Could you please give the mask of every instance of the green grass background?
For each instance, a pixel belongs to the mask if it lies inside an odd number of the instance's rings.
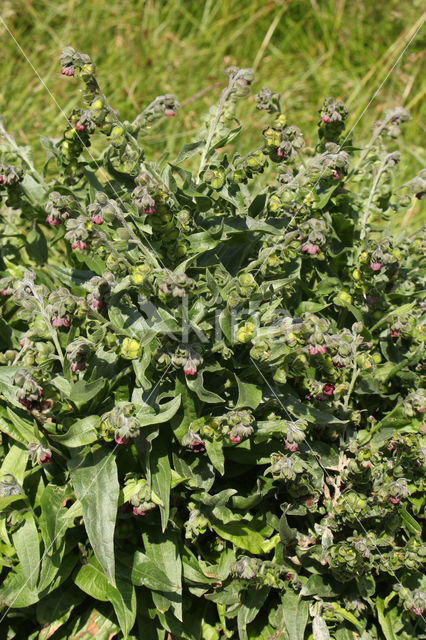
[[[402,153],[401,182],[415,175],[424,165],[425,110],[424,55],[426,14],[422,0],[126,0],[106,2],[102,0],[4,0],[2,4],[1,16],[65,113],[80,103],[79,84],[60,75],[58,57],[64,45],[69,45],[89,54],[98,66],[98,79],[111,104],[119,110],[123,119],[133,119],[155,96],[165,92],[175,93],[182,105],[178,116],[155,129],[146,141],[149,155],[155,156],[155,149],[175,153],[179,146],[191,140],[209,106],[215,102],[226,80],[222,69],[231,64],[254,67],[257,78],[254,89],[267,85],[280,92],[288,121],[300,126],[308,144],[315,139],[318,110],[324,97],[331,95],[344,100],[351,112],[349,127],[355,124],[354,139],[359,146],[368,139],[372,122],[381,117],[385,108],[398,105],[410,108],[413,118],[406,127],[400,145]],[[64,125],[63,115],[0,21],[0,109],[8,129],[21,142],[30,144],[38,161],[44,156],[37,136],[59,137]],[[259,146],[264,118],[256,111],[252,97],[243,107],[244,133],[238,144],[243,152]],[[419,201],[398,220],[398,224],[410,227],[424,221],[425,214]],[[420,27],[419,31],[393,70],[389,73],[412,35]],[[385,79],[383,86],[370,105],[366,108],[377,89]]]

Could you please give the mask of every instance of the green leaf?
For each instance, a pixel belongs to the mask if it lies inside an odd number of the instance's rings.
[[[5,578],[0,587],[0,606],[3,605],[7,607],[14,608],[28,607],[35,603],[39,600],[39,596],[36,590],[33,590],[29,587],[26,575],[23,572],[21,567],[16,571],[11,571]]]
[[[418,523],[407,511],[405,506],[399,509],[399,514],[403,522],[404,527],[409,534],[414,533],[419,536],[422,534],[422,528]]]
[[[87,609],[79,616],[75,619],[73,616],[72,620],[73,624],[71,628],[65,626],[66,635],[55,636],[55,640],[111,640],[117,636],[120,632],[119,628],[112,619],[110,607],[101,605],[95,609],[91,608]]]
[[[204,387],[203,372],[199,372],[196,377],[192,380],[187,377],[186,381],[188,388],[195,392],[199,399],[207,403],[220,403],[225,402],[220,396],[213,392],[208,390]]]
[[[223,451],[222,443],[216,439],[211,441],[207,440],[205,442],[206,452],[210,460],[214,467],[218,470],[221,475],[224,475],[225,467],[225,459]]]
[[[181,403],[181,395],[179,394],[170,401],[159,406],[159,412],[157,413],[148,405],[141,406],[136,404],[137,410],[137,416],[140,427],[167,422],[177,413]]]
[[[83,593],[72,584],[68,584],[61,588],[60,594],[54,592],[45,597],[37,604],[36,613],[38,624],[42,626],[38,639],[41,640],[48,640],[69,618],[74,608],[80,604],[84,598]]]
[[[191,143],[185,144],[181,149],[176,159],[175,158],[174,164],[178,164],[198,153],[203,149],[205,145],[205,141],[197,141]]]
[[[80,380],[72,385],[69,396],[69,398],[79,409],[90,400],[94,398],[104,387],[106,382],[105,378],[101,378],[92,382],[88,382],[84,380]]]
[[[357,581],[357,585],[360,595],[365,598],[372,597],[376,590],[376,586],[374,578],[371,573],[366,573],[360,577]]]
[[[40,560],[40,548],[37,528],[34,517],[30,512],[24,513],[24,522],[12,536],[13,543],[20,562],[23,573],[28,582],[28,586],[31,591],[35,591],[38,579]]]
[[[233,521],[224,523],[215,518],[211,520],[211,525],[214,530],[220,537],[231,542],[237,547],[255,554],[264,554],[263,546],[265,539],[270,536],[264,534],[264,522],[258,519],[254,519],[250,521],[243,520],[237,521]]]
[[[121,565],[125,567],[125,574],[128,575],[128,569],[130,569],[130,574],[131,582],[137,586],[145,586],[151,590],[165,592],[173,592],[179,585],[174,584],[169,578],[166,572],[162,571],[153,561],[140,551],[135,551],[132,555],[121,552],[117,552],[117,558],[118,562],[117,569],[119,572]]]
[[[312,624],[313,640],[330,640],[330,634],[324,618],[320,616],[314,616]]]
[[[133,627],[136,617],[136,596],[134,587],[124,579],[117,577],[117,586],[111,586],[96,559],[92,558],[89,563],[82,566],[77,573],[74,580],[76,585],[83,591],[95,599],[107,602],[108,600],[113,604],[121,630],[126,638]]]
[[[169,580],[174,584],[174,589],[173,600],[171,600],[171,594],[167,594],[170,599],[170,604],[175,615],[178,620],[182,621],[182,561],[179,553],[178,538],[174,533],[169,532],[162,533],[158,530],[151,529],[147,532],[143,533],[143,540],[147,557],[152,560],[158,569],[168,576]]]
[[[48,249],[46,239],[43,232],[37,224],[34,225],[26,237],[26,249],[28,256],[36,262],[36,264],[41,265],[47,262],[48,256]]]
[[[282,603],[284,616],[285,626],[291,640],[304,640],[304,636],[309,613],[309,603],[301,599],[299,595],[290,590],[287,590],[282,597]]]
[[[397,608],[395,607],[385,612],[385,600],[380,597],[376,597],[376,608],[381,629],[386,639],[387,640],[399,640],[399,631],[403,628],[403,623],[399,615]]]
[[[53,435],[49,436],[58,443],[70,448],[83,446],[94,442],[99,439],[99,434],[97,430],[100,424],[100,416],[93,415],[76,421],[68,430],[65,434],[57,435]]]
[[[280,538],[283,544],[287,545],[296,539],[297,539],[297,529],[291,528],[288,524],[287,518],[284,512],[281,516],[279,524],[279,532]]]
[[[39,524],[43,539],[46,553],[52,555],[53,551],[58,550],[61,542],[66,532],[69,523],[61,517],[67,511],[64,503],[66,499],[72,497],[72,489],[70,485],[59,486],[54,484],[48,484],[45,488],[40,499],[41,515],[39,519]]]
[[[302,596],[314,595],[325,598],[334,597],[341,592],[337,583],[334,583],[330,576],[317,574],[313,574],[303,586],[300,592]]]
[[[254,410],[258,407],[262,400],[262,390],[258,386],[254,384],[248,383],[242,381],[235,375],[238,387],[238,400],[235,409],[250,408]]]
[[[168,453],[168,442],[164,439],[156,439],[153,444],[153,448],[150,457],[150,465],[152,489],[162,502],[159,507],[161,516],[162,530],[164,532],[167,526],[169,517],[170,507],[171,471]]]
[[[7,411],[8,417],[27,445],[30,442],[41,442],[41,437],[37,426],[33,420],[32,424],[27,420],[25,420],[18,415],[7,406]]]
[[[6,456],[3,461],[1,468],[1,475],[12,474],[22,486],[24,479],[25,471],[28,461],[28,450],[21,444],[12,444]]]
[[[242,601],[241,606],[238,611],[237,619],[239,636],[240,640],[248,640],[247,629],[247,625],[254,620],[265,601],[270,591],[270,586],[262,586],[256,589],[249,589],[242,594]]]
[[[74,488],[76,496],[81,503],[85,527],[91,545],[98,560],[111,584],[115,585],[114,532],[118,504],[119,488],[117,468],[113,454],[102,448],[98,447],[88,454],[84,460],[80,457],[71,459],[68,464],[70,471],[71,482]]]

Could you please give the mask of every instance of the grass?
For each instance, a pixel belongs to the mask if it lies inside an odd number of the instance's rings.
[[[65,80],[59,73],[58,57],[65,44],[90,54],[98,66],[98,78],[105,93],[124,119],[133,119],[155,96],[165,92],[175,93],[183,106],[178,117],[156,129],[146,141],[149,156],[156,144],[172,154],[195,134],[204,113],[217,99],[225,80],[222,69],[231,64],[254,67],[257,74],[256,90],[266,84],[282,94],[288,120],[300,126],[309,145],[315,134],[318,110],[323,98],[329,95],[343,99],[351,112],[349,127],[354,126],[355,142],[368,139],[371,125],[390,106],[401,105],[411,109],[413,118],[406,128],[401,148],[403,155],[401,182],[411,177],[422,167],[422,142],[425,132],[423,100],[425,89],[421,81],[425,38],[424,15],[420,0],[390,0],[375,3],[370,0],[132,0],[105,3],[98,0],[70,0],[54,3],[49,0],[5,0],[2,5],[2,17],[60,106],[66,113],[79,103],[80,97],[74,80]],[[43,153],[38,140],[39,134],[57,138],[62,131],[64,116],[10,36],[0,22],[0,48],[2,52],[2,81],[0,89],[0,111],[19,141],[30,144],[41,163]],[[246,131],[238,143],[246,151],[260,144],[261,123],[252,98],[245,108]],[[425,219],[419,203],[399,221],[403,226],[417,224]],[[405,50],[406,45],[418,28],[417,35]]]

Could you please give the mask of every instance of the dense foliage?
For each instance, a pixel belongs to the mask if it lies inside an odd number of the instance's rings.
[[[305,148],[302,132],[282,114],[279,95],[264,87],[255,97],[257,109],[264,112],[263,142],[249,155],[219,152],[241,133],[235,113],[238,102],[249,94],[254,75],[251,69],[227,68],[228,84],[198,135],[171,161],[166,154],[154,163],[144,158],[143,137],[158,117],[175,117],[179,107],[174,95],[161,95],[131,122],[121,122],[98,86],[91,58],[66,47],[61,57],[62,74],[82,80],[84,107],[72,110],[60,140],[40,139],[47,152],[43,172],[35,171],[28,148],[20,147],[1,125],[0,393],[1,465],[0,473],[1,625],[8,638],[110,638],[207,639],[367,640],[424,637],[425,584],[421,571],[426,549],[422,542],[425,454],[421,357],[424,344],[423,249],[421,233],[390,238],[382,222],[426,192],[424,172],[402,186],[398,184],[398,134],[409,113],[403,108],[389,109],[362,150],[355,148],[344,124],[348,114],[343,102],[326,99],[319,113],[317,148]],[[106,136],[101,157],[90,155],[91,137]]]

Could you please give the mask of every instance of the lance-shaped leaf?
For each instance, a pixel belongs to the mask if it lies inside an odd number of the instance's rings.
[[[36,587],[39,573],[40,555],[40,548],[37,528],[34,517],[29,511],[24,516],[24,521],[23,525],[19,527],[12,537],[13,543],[20,562],[23,573],[28,583],[29,589],[33,591]]]
[[[71,475],[71,480],[76,496],[82,505],[83,519],[90,543],[98,560],[110,582],[115,585],[114,534],[115,524],[118,504],[119,490],[118,476],[115,458],[112,453],[108,452],[103,447],[97,447],[84,458],[74,458],[69,461],[69,467]]]

